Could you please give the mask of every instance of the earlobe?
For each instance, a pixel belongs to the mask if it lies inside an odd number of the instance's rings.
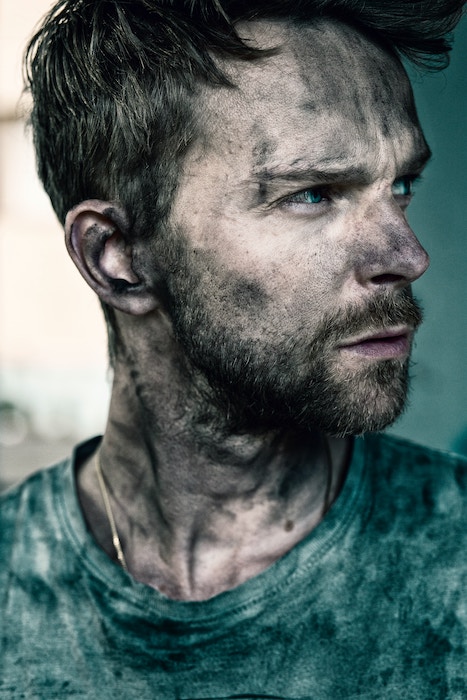
[[[133,315],[146,314],[157,306],[157,300],[152,291],[152,287],[139,278],[132,266],[132,248],[126,239],[124,230],[126,218],[120,208],[113,204],[99,200],[85,200],[68,212],[65,223],[65,235],[67,248],[72,259],[84,278],[102,301],[117,309]]]

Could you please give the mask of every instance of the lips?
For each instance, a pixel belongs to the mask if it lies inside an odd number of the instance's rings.
[[[405,327],[394,329],[387,329],[346,341],[339,346],[340,350],[365,357],[377,359],[397,359],[408,355],[411,345],[412,329]]]

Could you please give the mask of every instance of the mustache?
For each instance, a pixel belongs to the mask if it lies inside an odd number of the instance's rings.
[[[391,326],[406,325],[416,330],[423,321],[423,311],[419,301],[414,298],[410,290],[405,289],[397,295],[387,292],[379,294],[371,299],[362,307],[355,305],[350,305],[333,314],[328,314],[323,320],[319,334],[320,338],[329,342],[337,342],[345,339],[346,337]]]

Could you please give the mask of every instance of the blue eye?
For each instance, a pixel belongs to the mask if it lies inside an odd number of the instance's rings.
[[[323,193],[318,189],[307,189],[297,193],[287,198],[287,202],[295,203],[314,204],[318,204],[323,201],[324,197]]]
[[[396,179],[393,183],[392,187],[392,191],[394,196],[401,196],[408,197],[412,195],[414,187],[414,182],[415,178],[407,176]]]

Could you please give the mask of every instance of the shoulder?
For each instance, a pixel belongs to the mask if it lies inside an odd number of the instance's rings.
[[[42,497],[51,488],[52,484],[55,480],[56,472],[65,469],[70,464],[70,459],[66,459],[55,465],[41,469],[33,473],[26,479],[20,483],[9,488],[0,494],[0,517],[6,518],[7,514],[15,512],[25,504]]]
[[[60,486],[64,473],[71,469],[71,457],[53,466],[36,472],[20,484],[10,488],[0,495],[0,548],[4,547],[7,542],[13,539],[12,533],[20,528],[24,530],[33,527],[37,529],[50,512],[50,507]]]
[[[36,472],[23,482],[0,495],[0,560],[11,562],[12,557],[19,561],[20,556],[26,556],[32,549],[37,550],[44,547],[47,542],[58,543],[63,540],[64,514],[67,512],[69,519],[79,508],[75,486],[74,473],[79,464],[93,452],[100,441],[99,436],[78,445],[71,456],[51,467]]]
[[[434,480],[440,484],[453,480],[461,491],[465,493],[467,489],[467,458],[457,454],[445,451],[429,448],[408,440],[384,434],[378,434],[366,437],[366,457],[372,471],[376,471],[379,475],[395,484],[399,481],[409,484],[413,481],[425,480],[428,482]]]
[[[467,459],[459,455],[425,447],[410,441],[382,434],[366,437],[366,466],[369,476],[372,493],[373,518],[383,526],[399,529],[400,533],[418,533],[437,542],[443,542],[447,536],[452,544],[455,533],[459,535],[460,540],[465,540],[467,529]]]
[[[454,468],[456,472],[463,473],[467,468],[467,457],[450,452],[427,447],[412,441],[383,433],[369,435],[365,439],[370,453],[385,461],[390,461],[396,459],[398,464],[401,463],[411,470],[424,470],[441,466],[450,469]]]
[[[26,515],[33,517],[37,521],[43,515],[51,512],[54,499],[63,497],[66,490],[70,491],[70,486],[74,481],[74,473],[81,463],[93,453],[101,440],[101,436],[96,436],[77,445],[70,456],[51,466],[34,472],[30,477],[0,494],[0,523],[5,526],[10,521]]]

